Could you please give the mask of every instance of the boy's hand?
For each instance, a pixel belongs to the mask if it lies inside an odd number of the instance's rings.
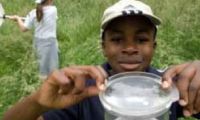
[[[73,66],[75,67],[71,67],[65,68],[59,71],[58,70],[52,73],[49,77],[43,84],[39,90],[35,93],[35,98],[38,103],[43,106],[50,109],[55,108],[61,108],[68,107],[77,103],[78,103],[85,98],[96,95],[100,92],[99,91],[103,89],[105,80],[107,76],[105,72],[102,68],[94,66]],[[85,86],[85,82],[89,79],[92,79],[96,81],[96,86]]]
[[[177,78],[174,81],[178,89],[180,94],[180,98],[179,103],[184,108],[183,110],[183,114],[186,116],[190,116],[194,114],[196,114],[200,112],[200,61],[195,61],[193,62],[188,62],[183,64],[177,65],[171,67],[164,73],[163,78],[163,87],[167,87],[166,88],[170,86],[173,80],[171,80],[175,77]]]

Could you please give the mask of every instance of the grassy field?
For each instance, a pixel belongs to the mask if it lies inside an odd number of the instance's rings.
[[[100,39],[99,38],[100,29],[99,29],[102,12],[107,6],[118,0],[57,0],[55,3],[58,9],[59,14],[58,25],[58,29],[57,33],[59,42],[60,54],[60,67],[63,67],[76,64],[101,64],[104,59],[101,53],[101,50],[99,44]],[[158,45],[155,56],[152,63],[155,67],[162,68],[168,67],[170,65],[179,63],[186,61],[200,59],[200,51],[199,47],[200,43],[200,13],[200,0],[143,0],[151,5],[157,16],[161,18],[163,23],[159,28],[157,37]],[[25,33],[21,33],[14,22],[6,20],[0,28],[0,105],[0,120],[4,111],[21,98],[29,94],[39,86],[40,82],[38,79],[38,68],[32,48],[32,32]],[[23,16],[35,6],[34,2],[29,0],[1,0],[7,14],[17,14]],[[187,120],[193,120],[195,119],[189,118]]]

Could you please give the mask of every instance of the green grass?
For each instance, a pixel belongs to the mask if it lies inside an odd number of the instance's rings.
[[[58,9],[59,14],[58,25],[58,29],[57,33],[59,42],[61,67],[77,64],[101,64],[104,59],[99,45],[100,22],[102,13],[105,8],[118,0],[57,0],[55,3]],[[200,1],[195,0],[143,0],[151,5],[157,16],[161,18],[163,23],[159,28],[157,37],[158,45],[152,64],[159,68],[164,68],[170,65],[179,63],[186,61],[200,59],[200,51],[199,47],[200,43],[200,31],[199,26],[200,14]],[[32,48],[32,32],[25,33],[21,33],[14,22],[6,20],[0,28],[0,105],[0,119],[6,109],[24,96],[28,95],[40,85],[40,81],[38,79],[38,68]],[[23,16],[34,7],[34,3],[29,0],[19,0],[13,1],[5,0],[1,0],[7,14],[17,14]],[[189,118],[186,120],[193,120]]]

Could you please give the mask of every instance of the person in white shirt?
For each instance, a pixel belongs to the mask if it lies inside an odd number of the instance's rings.
[[[36,4],[37,4],[36,8],[29,12],[24,21],[23,20],[22,18],[16,15],[9,17],[10,19],[15,21],[17,22],[19,27],[22,32],[25,32],[33,28],[34,28],[34,42],[33,40],[35,51],[36,49],[36,54],[38,59],[40,72],[40,76],[39,74],[40,79],[45,80],[48,75],[54,70],[58,68],[59,64],[58,51],[58,44],[57,40],[56,31],[57,25],[56,27],[57,15],[57,10],[56,6],[53,5],[53,0],[35,0]]]

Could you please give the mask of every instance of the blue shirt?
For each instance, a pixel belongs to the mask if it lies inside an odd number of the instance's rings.
[[[73,106],[72,107],[58,110],[52,110],[47,112],[43,114],[44,119],[47,120],[104,120],[104,109],[100,101],[98,96],[93,96],[95,97],[91,97],[84,100],[78,104]],[[176,120],[180,117],[183,117],[182,110],[181,106],[176,102],[174,103],[173,103],[170,109],[170,120]],[[146,71],[147,72],[156,74],[161,76],[162,74],[162,73],[153,68],[149,67]],[[103,65],[103,67],[108,73],[109,75],[111,69],[110,65],[106,63],[106,64]],[[96,81],[92,80],[88,80],[87,83],[87,85],[94,85]],[[198,115],[195,115],[193,116],[199,119],[200,119],[200,114],[196,114]]]

